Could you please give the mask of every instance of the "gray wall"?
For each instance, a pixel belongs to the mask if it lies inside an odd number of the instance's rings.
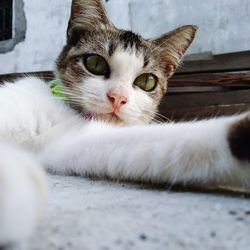
[[[148,38],[157,36],[178,26],[186,24],[195,24],[199,26],[199,31],[196,40],[188,53],[197,53],[211,51],[215,54],[246,50],[250,50],[250,0],[212,0],[208,1],[202,0],[110,0],[105,3],[108,13],[113,21],[119,28],[130,29],[143,35]],[[65,34],[69,13],[71,0],[45,0],[41,1],[29,0],[24,0],[24,7],[27,23],[26,39],[17,45],[13,51],[4,54],[0,54],[0,73],[36,71],[53,69],[54,61],[57,55],[65,42]]]

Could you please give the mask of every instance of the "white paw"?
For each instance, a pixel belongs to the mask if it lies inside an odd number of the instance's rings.
[[[3,145],[0,145],[0,247],[13,242],[17,242],[26,239],[32,232],[40,216],[46,202],[47,194],[47,186],[44,173],[38,163],[31,155],[21,150],[11,147]]]

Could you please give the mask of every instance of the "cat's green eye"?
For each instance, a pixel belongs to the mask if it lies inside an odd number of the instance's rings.
[[[157,84],[157,79],[155,75],[147,73],[146,73],[144,74],[143,74],[136,78],[135,83],[134,81],[134,85],[135,85],[142,89],[143,90],[148,92],[154,90]]]
[[[110,69],[108,64],[104,58],[98,55],[94,54],[90,55],[89,55],[85,57],[84,58],[84,64],[87,70],[92,73],[96,75],[101,75],[105,76],[109,75]]]

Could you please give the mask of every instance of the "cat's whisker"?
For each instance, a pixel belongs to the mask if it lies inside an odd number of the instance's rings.
[[[149,115],[147,114],[132,108],[130,109],[128,114],[125,113],[125,115],[130,116],[131,118],[131,114],[136,115],[137,115],[138,118],[137,119],[147,118],[146,119],[146,121],[153,121],[157,123],[161,123],[163,122],[159,120],[153,115],[155,114]]]
[[[166,121],[171,122],[173,121],[169,118],[157,112],[156,111],[155,116],[157,116],[162,119],[163,119],[164,123]]]
[[[82,103],[82,98],[78,98],[73,96],[68,96],[65,98],[66,97],[56,96],[54,97],[60,100],[67,101],[65,102],[71,101],[75,101],[80,103],[81,101]]]

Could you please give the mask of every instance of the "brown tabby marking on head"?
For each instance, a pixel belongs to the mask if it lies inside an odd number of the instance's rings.
[[[232,153],[237,159],[244,161],[250,161],[250,117],[249,115],[244,118],[240,120],[232,125],[229,131],[228,138],[229,145]]]

